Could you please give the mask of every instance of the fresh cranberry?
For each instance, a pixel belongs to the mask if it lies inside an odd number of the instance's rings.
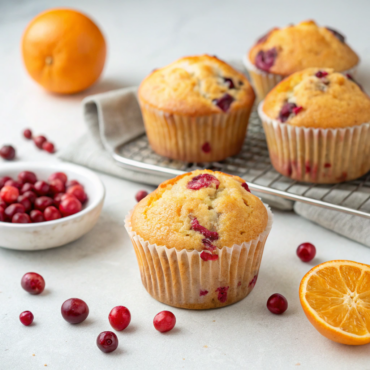
[[[32,139],[32,131],[29,129],[25,129],[23,132],[23,136],[27,139]]]
[[[189,181],[187,185],[187,188],[193,190],[198,190],[202,188],[211,187],[213,184],[217,190],[220,184],[219,180],[214,176],[210,174],[202,174],[197,176],[196,176]]]
[[[1,157],[6,160],[12,160],[15,158],[16,152],[13,146],[9,145],[4,145],[0,150],[0,157]]]
[[[5,177],[0,178],[0,190],[4,185],[5,187],[5,183],[9,180],[12,180],[11,177],[7,176],[3,176]]]
[[[271,68],[274,64],[277,56],[277,51],[276,47],[268,50],[260,50],[256,56],[255,61],[256,67],[264,71],[269,72]]]
[[[0,222],[6,222],[7,220],[5,213],[5,208],[2,206],[0,206]]]
[[[47,207],[55,205],[53,199],[47,196],[42,196],[40,197],[39,197],[35,200],[34,205],[35,209],[39,210],[43,212]]]
[[[319,78],[323,78],[327,76],[328,74],[328,72],[324,71],[319,71],[317,72],[316,72],[315,76]]]
[[[100,350],[105,353],[109,353],[114,351],[117,349],[119,342],[117,337],[116,334],[110,331],[103,331],[105,332],[100,333],[97,338],[97,345]]]
[[[230,95],[226,93],[221,97],[213,100],[213,103],[218,107],[224,112],[227,112],[235,99]]]
[[[28,272],[23,276],[21,280],[21,284],[22,288],[28,292],[33,295],[37,295],[42,293],[45,287],[45,281],[42,276],[34,272]]]
[[[1,199],[0,200],[0,206],[4,208],[5,209],[7,207],[7,203],[5,202]]]
[[[218,297],[217,297],[220,302],[225,303],[227,300],[227,292],[229,288],[229,286],[225,287],[220,287],[216,289],[216,292],[218,292]]]
[[[278,293],[276,293],[272,295],[268,298],[267,305],[268,310],[274,314],[278,315],[283,313],[287,310],[288,306],[288,302],[284,296]]]
[[[35,190],[34,185],[30,183],[26,183],[24,184],[23,184],[21,188],[20,193],[23,194],[28,191],[32,191],[34,192]]]
[[[29,212],[32,208],[32,203],[30,199],[26,196],[24,195],[20,195],[17,200],[17,202],[23,205],[25,209],[25,212]]]
[[[296,252],[298,257],[304,262],[309,262],[315,257],[316,253],[316,249],[314,245],[310,243],[306,242],[299,245]]]
[[[122,306],[115,306],[111,311],[108,317],[109,321],[111,325],[115,330],[120,331],[124,330],[129,324],[131,320],[131,316],[130,312],[126,307]]]
[[[53,198],[55,204],[59,209],[59,206],[62,200],[62,197],[66,194],[64,193],[57,193],[59,194],[55,194]]]
[[[33,140],[36,146],[40,149],[42,149],[42,145],[48,140],[44,137],[46,136],[39,135],[39,136],[33,138]]]
[[[25,183],[29,183],[33,184],[36,183],[37,179],[37,177],[35,173],[30,171],[23,171],[18,174],[18,178],[20,182],[20,183],[25,184]]]
[[[50,221],[60,219],[62,216],[60,212],[57,208],[53,206],[48,206],[44,211],[44,217],[46,221]]]
[[[235,87],[233,80],[230,78],[228,78],[224,77],[223,79],[225,84],[226,84],[229,89],[234,89]]]
[[[136,202],[140,202],[143,199],[148,195],[148,192],[144,190],[140,190],[136,193],[135,198],[138,201]]]
[[[242,184],[242,186],[246,191],[250,192],[250,190],[248,185],[246,182]]]
[[[53,143],[47,141],[43,143],[42,148],[44,150],[52,154],[53,153],[55,152],[55,147]]]
[[[82,207],[81,203],[78,199],[73,196],[67,196],[62,198],[62,200],[59,206],[59,209],[63,216],[66,217],[77,213],[81,211]]]
[[[89,313],[89,309],[87,305],[83,300],[76,298],[72,298],[67,300],[62,304],[61,308],[61,312],[64,319],[68,322],[72,324],[77,324],[82,322],[87,318]]]
[[[211,261],[216,260],[220,257],[216,254],[212,254],[208,252],[204,251],[202,251],[200,255],[200,258],[205,261]]]
[[[327,27],[326,28],[326,29],[333,33],[336,38],[343,43],[345,43],[345,36],[340,33],[337,31],[331,28]]]
[[[43,214],[44,213],[39,210],[32,210],[30,213],[30,217],[33,223],[35,223],[44,222],[45,220]]]
[[[67,179],[68,179],[66,174],[62,172],[55,172],[57,173],[53,173],[48,177],[48,181],[51,182],[53,180],[57,179],[63,182],[63,183],[67,183]],[[73,180],[71,181],[75,181],[77,180]]]
[[[14,180],[10,179],[12,180],[8,180],[5,184],[5,186],[11,186],[15,187],[19,190],[21,189],[22,185],[19,181]]]
[[[31,325],[34,319],[33,313],[29,311],[25,311],[21,313],[19,317],[20,320],[23,325],[27,326]]]
[[[50,188],[51,193],[55,194],[60,193],[64,193],[65,191],[65,183],[63,182],[59,179],[54,179],[49,182]]]
[[[176,318],[174,314],[172,312],[168,311],[162,311],[155,316],[153,322],[155,329],[162,333],[167,332],[173,329],[176,323]]]
[[[304,107],[299,107],[294,103],[285,103],[281,109],[280,113],[279,114],[279,118],[280,122],[285,122],[290,118],[291,114],[298,114],[303,108]]]
[[[22,194],[22,195],[30,200],[32,204],[34,203],[37,197],[35,193],[32,191],[26,191],[26,192]]]
[[[82,204],[86,202],[87,200],[87,196],[85,192],[83,187],[79,185],[75,185],[73,186],[68,188],[66,192],[66,194],[72,195],[76,197]]]
[[[24,208],[23,204],[17,203],[12,203],[14,204],[10,204],[5,210],[5,214],[8,219],[11,220],[15,214],[20,213],[25,213],[25,206]]]
[[[195,218],[194,217],[191,221],[191,228],[195,231],[199,232],[203,235],[208,239],[214,241],[212,240],[217,240],[219,237],[217,232],[213,232],[204,227],[200,225],[198,220]]]
[[[50,190],[50,188],[49,184],[44,181],[40,181],[42,180],[38,181],[34,184],[34,186],[35,190],[38,195],[41,196],[48,194]]]
[[[205,142],[202,146],[201,148],[203,152],[207,154],[211,152],[211,146],[209,142]]]
[[[68,188],[75,185],[79,185],[83,187],[83,185],[82,185],[76,180],[69,180],[68,182],[67,180],[66,187],[67,188]]]
[[[12,223],[31,223],[31,220],[28,214],[24,213],[16,213],[12,218]]]
[[[6,185],[6,186],[3,187],[0,192],[0,196],[3,201],[9,204],[15,202],[17,199],[19,195],[19,190],[15,187]]]

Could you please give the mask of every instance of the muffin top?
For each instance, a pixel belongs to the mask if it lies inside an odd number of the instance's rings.
[[[265,230],[268,222],[268,212],[259,198],[250,193],[247,185],[244,180],[238,177],[208,170],[199,170],[176,177],[163,183],[152,193],[138,203],[134,209],[131,219],[132,230],[145,240],[153,244],[170,248],[205,251],[213,253],[217,248],[228,247],[255,239]]]
[[[246,77],[226,63],[214,56],[203,55],[186,57],[180,59],[163,68],[155,70],[142,81],[139,90],[139,98],[140,102],[169,113],[181,114],[190,116],[205,115],[233,111],[253,105],[255,97],[254,92]]]
[[[359,57],[345,42],[344,36],[332,29],[325,27],[320,27],[313,21],[306,21],[298,24],[289,26],[281,29],[275,28],[259,39],[249,52],[249,59],[257,68],[266,72],[287,76],[291,74],[311,67],[332,68],[336,71],[345,71],[357,65],[359,61]]]
[[[354,126],[370,122],[370,97],[364,93],[361,88],[353,79],[350,75],[345,75],[335,72],[331,69],[325,69],[309,68],[288,77],[281,82],[267,95],[263,104],[262,110],[268,117],[293,126],[316,128],[340,128]]]

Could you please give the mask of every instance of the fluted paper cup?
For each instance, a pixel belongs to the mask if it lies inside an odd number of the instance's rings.
[[[271,210],[265,204],[268,214],[268,222],[265,230],[255,239],[247,243],[218,249],[218,260],[204,261],[200,256],[201,252],[184,250],[179,251],[174,248],[169,248],[165,246],[158,246],[142,239],[131,227],[131,213],[125,218],[125,227],[130,237],[135,250],[143,285],[151,296],[161,302],[171,306],[189,309],[208,309],[226,306],[234,303],[246,297],[251,291],[256,283],[266,240],[272,227],[273,218]]]
[[[172,159],[190,162],[206,162],[219,161],[236,154],[241,150],[246,134],[249,117],[252,107],[248,107],[225,113],[221,113],[195,117],[172,114],[154,108],[141,102],[141,108],[146,131],[150,145],[155,152],[161,155]]]
[[[276,74],[266,72],[259,69],[250,61],[248,56],[244,54],[243,58],[243,62],[250,76],[252,84],[256,92],[257,98],[258,101],[262,101],[271,90],[280,82],[287,76]],[[349,74],[353,77],[355,77],[357,72],[357,64],[356,66],[348,70],[340,72],[344,74]]]
[[[370,169],[370,123],[345,128],[331,129],[296,127],[270,118],[262,111],[263,101],[259,104],[258,111],[266,136],[270,158],[274,167],[279,173],[298,181],[326,184],[332,184],[355,179],[367,173]]]

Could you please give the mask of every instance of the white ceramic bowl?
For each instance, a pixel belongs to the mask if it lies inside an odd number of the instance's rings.
[[[18,173],[25,170],[34,172],[40,180],[46,180],[51,173],[58,172],[65,172],[69,179],[75,179],[81,183],[84,187],[89,199],[83,209],[78,213],[68,217],[46,222],[26,224],[17,224],[0,222],[0,246],[11,249],[35,251],[33,250],[39,250],[57,247],[72,242],[91,230],[98,220],[103,205],[105,194],[105,189],[99,177],[93,172],[85,168],[73,164],[56,162],[10,162],[8,163],[0,162],[0,178],[6,175],[16,179]]]

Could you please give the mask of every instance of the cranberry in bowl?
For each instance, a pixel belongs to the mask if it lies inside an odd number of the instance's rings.
[[[87,200],[80,207],[73,207],[75,213],[71,214],[71,202],[63,202],[64,212],[58,212],[60,204],[54,200],[58,187],[49,190],[47,194],[41,196],[53,203],[44,205],[49,207],[47,217],[40,217],[36,219],[30,216],[27,223],[13,223],[8,218],[0,223],[0,247],[21,250],[39,250],[57,247],[74,241],[92,229],[98,220],[104,202],[105,190],[101,181],[95,173],[83,167],[68,163],[34,162],[12,162],[3,164],[0,169],[0,179],[7,176],[14,180],[17,179],[18,174],[24,171],[29,171],[35,174],[38,181],[51,182],[49,178],[52,174],[61,173],[67,175],[67,181],[73,180],[81,184],[87,196]],[[30,199],[32,204],[32,210],[25,210],[30,214],[34,209],[43,216],[44,210],[39,210],[43,202],[38,201],[35,205],[37,199],[41,197],[35,193],[36,198]],[[7,203],[1,202],[0,207],[9,206]],[[66,195],[67,200],[74,196]],[[62,175],[56,178],[65,179]]]

